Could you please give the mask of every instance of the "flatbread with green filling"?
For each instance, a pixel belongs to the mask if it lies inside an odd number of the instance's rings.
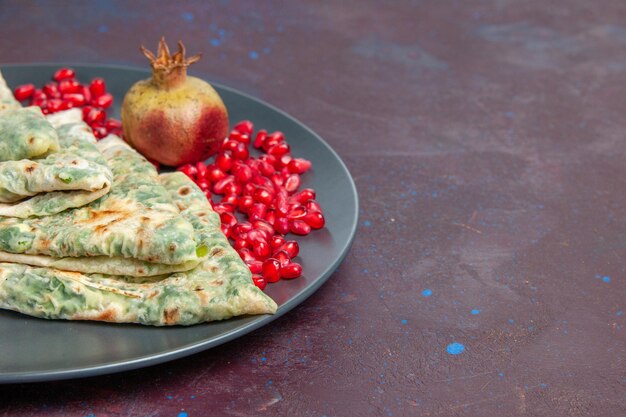
[[[12,92],[8,86],[0,71],[0,112],[4,110],[20,108],[21,104],[15,99]]]

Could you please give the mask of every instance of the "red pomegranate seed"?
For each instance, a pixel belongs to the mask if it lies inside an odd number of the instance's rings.
[[[270,147],[267,151],[268,154],[274,156],[279,157],[286,154],[290,151],[290,147],[287,143],[283,142],[280,142],[274,146]]]
[[[256,229],[263,230],[267,232],[269,236],[273,236],[275,233],[275,231],[273,227],[270,223],[263,219],[255,219],[252,223],[253,228]]]
[[[81,84],[77,81],[73,79],[63,79],[58,84],[58,89],[61,94],[82,93],[82,88]]]
[[[256,274],[255,273],[252,277],[253,283],[262,291],[266,288],[267,284],[266,280],[260,275]]]
[[[307,212],[306,208],[304,206],[300,205],[292,209],[291,209],[287,215],[288,220],[302,219],[306,216]]]
[[[67,68],[61,68],[55,72],[53,76],[54,81],[59,81],[64,79],[73,78],[75,77],[75,72],[73,69]]]
[[[254,203],[250,208],[247,213],[250,220],[263,219],[266,213],[267,207],[265,204],[261,203]]]
[[[40,89],[35,89],[32,96],[32,100],[46,100],[47,98],[46,94]]]
[[[277,250],[278,249],[286,243],[286,241],[284,237],[280,235],[274,235],[269,239],[270,246],[273,250]]]
[[[267,282],[277,282],[280,278],[280,265],[279,261],[273,258],[269,258],[264,261],[262,267],[262,274]]]
[[[93,108],[94,107],[89,106],[86,106],[82,107],[82,112],[83,120],[87,122],[87,121],[89,114]]]
[[[63,102],[59,99],[49,99],[47,103],[47,109],[52,113],[58,112],[61,108]]]
[[[104,79],[100,78],[94,78],[91,82],[89,86],[89,89],[92,95],[96,98],[105,94],[106,90],[106,85]]]
[[[226,178],[227,174],[219,168],[212,164],[207,166],[207,170],[205,175],[208,180],[214,183],[215,183]]]
[[[250,143],[250,138],[248,134],[243,133],[236,130],[232,130],[229,134],[228,138],[233,141],[239,142],[244,144],[247,145]]]
[[[106,128],[102,125],[93,125],[92,128],[94,136],[98,139],[102,139],[108,135],[108,132]]]
[[[251,249],[244,248],[243,249],[237,250],[237,252],[242,260],[247,263],[247,262],[251,262],[256,260],[256,259],[250,250]]]
[[[282,250],[278,250],[272,257],[278,260],[281,266],[281,267],[287,265],[291,261],[289,256],[286,251]]]
[[[205,197],[209,200],[210,203],[212,203],[211,197],[212,199],[212,194],[210,190],[205,190],[204,193]]]
[[[282,169],[288,166],[288,165],[292,160],[293,159],[291,155],[289,154],[284,154],[278,158],[278,164],[282,172]]]
[[[296,263],[290,263],[280,268],[280,275],[282,278],[289,279],[297,278],[297,277],[301,276],[302,272],[302,267],[300,264]]]
[[[267,131],[265,130],[259,130],[257,134],[253,143],[253,146],[258,149],[261,148],[267,136]]]
[[[253,177],[253,170],[249,166],[242,164],[237,164],[233,169],[233,173],[237,181],[244,184],[249,182]]]
[[[106,93],[97,97],[92,100],[92,104],[98,107],[105,108],[107,108],[111,106],[113,102],[113,97],[110,93]]]
[[[83,85],[80,92],[78,92],[84,96],[87,103],[91,102],[92,98],[92,95],[90,90],[88,86],[85,86]]]
[[[252,274],[259,274],[262,272],[262,268],[263,262],[256,260],[255,261],[247,262],[246,264],[250,270]]]
[[[252,196],[243,195],[239,200],[238,205],[238,207],[239,211],[245,214],[248,213],[249,210],[255,202]]]
[[[220,201],[220,203],[227,203],[237,206],[238,202],[238,196],[235,194],[226,194]]]
[[[107,120],[106,119],[105,126],[109,131],[110,131],[118,129],[121,129],[122,127],[121,121],[111,118]]]
[[[243,235],[244,234],[249,232],[254,229],[253,228],[252,224],[249,222],[243,221],[245,222],[239,222],[233,229],[233,233],[237,236]]]
[[[222,224],[224,224],[231,228],[236,224],[237,224],[237,220],[235,216],[231,213],[227,212],[222,212],[224,213],[220,213],[220,217]]]
[[[306,201],[305,204],[304,204],[308,211],[317,211],[322,212],[321,206],[314,200],[313,199]]]
[[[275,132],[267,136],[263,143],[262,148],[264,151],[268,152],[269,149],[278,144],[284,141],[284,135],[280,132]]]
[[[213,205],[213,209],[216,213],[220,214],[226,212],[234,213],[235,210],[233,205],[228,203],[219,203]]]
[[[283,217],[284,218],[276,218],[276,219],[273,225],[276,231],[284,235],[290,232],[290,227],[288,219]]]
[[[195,182],[202,191],[209,190],[210,190],[211,184],[207,181],[203,179],[200,179]]]
[[[230,140],[226,139],[228,140],[224,140],[221,145],[220,148],[221,151],[225,151],[227,150],[232,151],[235,149],[236,149],[239,144],[240,143],[234,140]]]
[[[295,258],[299,253],[299,245],[295,240],[291,240],[289,241],[285,241],[285,242],[280,248],[280,249],[285,251],[289,256],[291,258]]]
[[[223,191],[224,194],[240,195],[242,191],[242,186],[236,182],[232,181],[225,185]]]
[[[197,178],[206,179],[207,166],[206,165],[203,161],[200,161],[195,164]]]
[[[302,220],[301,220],[295,219],[297,220],[290,221],[289,224],[289,230],[293,233],[297,235],[306,235],[310,233],[311,231],[311,226]]]
[[[253,243],[253,253],[257,259],[262,260],[263,260],[270,256],[271,252],[270,246],[269,245],[266,241],[258,240]]]
[[[239,122],[233,127],[234,130],[247,135],[249,136],[252,135],[254,126],[252,122],[249,120],[243,120]]]
[[[233,164],[233,158],[231,153],[227,151],[221,153],[219,153],[215,161],[215,165],[222,170],[222,171],[227,172],[232,168]]]
[[[276,172],[276,171],[273,165],[265,161],[261,160],[260,162],[259,160],[259,169],[260,173],[267,177],[271,176],[272,174]]]
[[[70,102],[75,106],[79,107],[83,106],[86,102],[85,98],[82,94],[76,93],[68,93],[62,95],[62,99],[66,101]]]
[[[229,175],[216,182],[213,187],[213,192],[216,194],[225,194],[225,187],[229,184],[234,182],[234,177],[235,176]]]
[[[233,245],[233,246],[235,250],[239,250],[245,248],[250,248],[251,246],[248,240],[243,238],[238,238],[240,239],[236,239]],[[234,230],[231,229],[231,237],[236,237]]]
[[[290,194],[291,194],[297,191],[299,187],[301,182],[300,177],[298,174],[291,174],[285,181],[284,187],[286,191]]]
[[[246,237],[251,244],[256,244],[254,243],[258,241],[267,242],[271,237],[271,235],[266,231],[262,229],[253,229],[248,232],[247,233],[247,237]]]
[[[86,120],[87,124],[91,125],[95,123],[104,123],[106,118],[106,113],[103,111],[98,109],[92,108],[87,115]]]
[[[265,221],[266,221],[270,224],[274,224],[276,217],[276,215],[274,209],[268,209],[265,216],[264,217]]]
[[[298,174],[302,174],[310,169],[312,165],[311,162],[305,159],[299,158],[295,158],[291,160],[287,166],[290,172]]]
[[[295,194],[288,200],[291,202],[297,202],[302,204],[307,202],[309,200],[314,200],[316,196],[315,190],[314,190],[310,188],[306,188]]]
[[[197,170],[195,166],[190,164],[186,164],[177,168],[177,171],[183,172],[186,175],[194,181],[197,173]]]
[[[284,181],[280,173],[278,172],[274,172],[269,177],[275,188],[276,189],[280,189],[283,187]]]
[[[54,82],[50,82],[45,84],[42,90],[46,95],[48,99],[56,98],[60,98],[61,97],[61,93],[59,92],[58,85]]]
[[[14,95],[15,99],[19,101],[23,101],[28,99],[33,96],[35,92],[35,88],[34,84],[27,84],[16,87],[14,91]]]
[[[320,229],[324,227],[325,223],[325,219],[322,213],[317,211],[311,211],[313,212],[309,212],[304,216],[303,220],[312,228],[315,229]]]
[[[253,195],[255,201],[268,205],[273,201],[273,194],[268,191],[267,189],[259,187],[255,191]]]
[[[254,193],[257,187],[255,184],[251,183],[248,183],[244,185],[243,191],[243,195],[245,195],[252,196]]]
[[[237,147],[233,150],[232,154],[234,159],[239,160],[246,160],[249,156],[249,151],[247,147],[244,143],[238,143]]]
[[[223,224],[220,227],[220,228],[222,232],[227,238],[230,237],[231,232],[229,227],[227,225]]]

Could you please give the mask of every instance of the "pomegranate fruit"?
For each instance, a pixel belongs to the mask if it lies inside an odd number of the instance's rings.
[[[121,114],[124,136],[127,142],[149,159],[171,166],[198,162],[217,152],[228,131],[229,124],[227,110],[221,98],[210,84],[198,78],[187,75],[187,67],[200,59],[200,55],[195,55],[186,59],[183,42],[178,43],[179,50],[171,56],[165,38],[161,38],[159,45],[157,56],[142,46],[141,50],[150,61],[152,69],[152,78],[140,81],[134,84],[127,93],[122,104]]]

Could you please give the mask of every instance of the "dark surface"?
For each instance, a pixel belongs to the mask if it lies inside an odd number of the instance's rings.
[[[142,42],[153,49],[162,33],[170,39],[184,38],[190,52],[206,52],[193,71],[266,100],[298,118],[323,136],[346,162],[360,191],[361,219],[356,241],[344,264],[317,293],[287,315],[241,339],[190,357],[138,371],[77,381],[0,387],[0,412],[9,415],[270,415],[344,416],[351,415],[622,416],[626,407],[625,265],[626,245],[626,6],[623,1],[458,1],[388,2],[352,0],[317,7],[311,2],[131,2],[89,2],[0,2],[0,55],[3,62],[54,61],[146,65],[136,47]],[[449,354],[446,347],[455,342],[466,346],[462,354]]]
[[[299,239],[300,250],[304,257],[298,259],[305,271],[299,279],[283,280],[278,284],[268,286],[264,291],[279,305],[276,314],[238,318],[188,327],[160,328],[130,325],[126,326],[113,326],[101,323],[40,320],[4,311],[0,313],[0,334],[20,335],[2,341],[0,345],[0,383],[37,382],[98,375],[138,368],[189,355],[237,338],[271,322],[289,311],[314,293],[332,274],[347,254],[356,231],[358,218],[358,205],[355,186],[344,164],[320,137],[289,116],[265,103],[229,88],[214,84],[233,120],[247,119],[271,132],[279,130],[287,137],[294,155],[306,155],[315,168],[302,176],[302,188],[309,187],[320,190],[316,199],[326,211],[325,222],[326,228]],[[78,75],[89,81],[97,76],[106,79],[108,92],[121,98],[134,83],[150,76],[150,71],[123,67],[71,65]],[[18,86],[26,83],[45,84],[59,65],[28,65],[0,65],[3,76],[9,85]],[[120,103],[115,103],[108,111],[117,118],[120,113]],[[103,345],[104,340],[116,348],[110,349]],[[71,349],[64,343],[72,338]]]

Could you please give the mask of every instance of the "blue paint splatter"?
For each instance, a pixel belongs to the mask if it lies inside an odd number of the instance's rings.
[[[98,27],[98,32],[101,33],[107,33],[109,31],[109,27],[108,26],[103,24]]]
[[[449,344],[446,349],[448,354],[455,355],[457,355],[463,353],[466,347],[462,344],[457,342],[452,342],[454,343]]]
[[[409,322],[405,319],[402,319],[401,322],[404,326],[405,325]]]
[[[210,42],[212,46],[219,46],[221,43],[220,39],[214,38],[210,40]]]
[[[184,20],[188,22],[192,22],[194,18],[194,17],[193,13],[189,12],[183,12],[182,11],[181,16]]]
[[[476,315],[480,314],[481,311],[478,309],[472,309],[471,312],[472,315]]]
[[[249,54],[249,58],[255,60],[259,58],[259,56],[258,52],[254,51],[250,51]]]
[[[426,290],[423,290],[421,294],[422,294],[422,296],[426,297],[430,297],[433,293],[433,291],[429,289],[424,289]]]
[[[366,220],[363,223],[363,225],[366,227],[370,227],[372,223],[370,222],[372,221]]]
[[[611,278],[608,276],[603,276],[602,279],[602,281],[606,283],[610,283],[611,282]]]
[[[184,412],[180,412],[178,415],[178,417],[188,417],[188,413]]]

